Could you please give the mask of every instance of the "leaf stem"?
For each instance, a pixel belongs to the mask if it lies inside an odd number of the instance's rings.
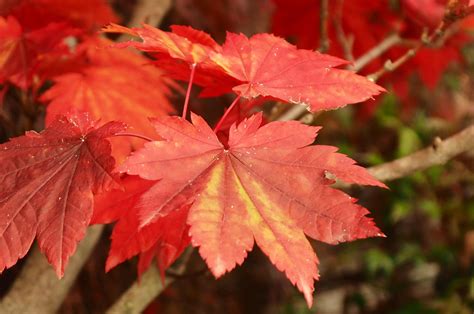
[[[193,83],[196,66],[198,64],[194,63],[191,66],[191,70],[190,77],[187,89],[184,106],[183,105],[182,118],[185,119],[186,119],[186,115],[187,113],[190,95],[190,94],[192,87],[192,83]]]
[[[150,142],[155,141],[152,138],[142,135],[134,133],[121,132],[114,135],[114,136],[118,137],[119,136],[123,136],[134,137],[145,140],[146,141]]]
[[[218,122],[214,129],[214,132],[217,133],[221,127],[223,123],[232,110],[236,105],[239,101],[241,97],[241,95],[239,94],[232,103],[227,109],[224,113],[220,120]]]

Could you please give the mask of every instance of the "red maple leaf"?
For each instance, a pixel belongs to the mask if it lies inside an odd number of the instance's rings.
[[[364,101],[385,90],[384,89],[365,78],[350,71],[333,68],[347,63],[347,61],[334,57],[307,50],[298,49],[281,38],[268,34],[261,34],[255,35],[249,39],[243,35],[228,33],[221,53],[215,53],[211,55],[211,60],[222,67],[226,73],[242,83],[232,88],[235,92],[247,98],[253,98],[259,96],[270,96],[288,102],[305,105],[312,111],[334,109],[352,103]]]
[[[94,210],[93,215],[90,221],[90,225],[97,224],[108,224],[113,222],[124,216],[128,209],[133,207],[140,195],[156,183],[153,181],[145,180],[137,176],[126,176],[120,179],[120,189],[115,189],[95,196],[94,201]]]
[[[170,93],[170,87],[173,83],[170,79],[164,78],[162,72],[151,64],[146,58],[131,51],[110,48],[111,41],[95,38],[91,38],[77,48],[84,50],[84,56],[78,56],[85,64],[71,72],[59,75],[53,78],[55,84],[42,95],[40,99],[48,103],[46,119],[48,124],[58,114],[64,114],[72,110],[91,112],[92,117],[106,121],[120,120],[126,123],[130,128],[150,136],[155,135],[146,118],[166,114],[172,112],[172,107],[167,97]],[[114,147],[114,155],[118,159],[122,159],[129,153],[133,146],[137,146],[143,142],[123,137]]]
[[[449,2],[446,0],[402,0],[402,4],[406,13],[407,13],[412,20],[418,23],[423,26],[434,28],[441,22],[445,12],[446,3]]]
[[[120,220],[115,226],[112,235],[112,243],[106,265],[107,271],[135,255],[139,254],[138,273],[139,277],[150,265],[152,260],[156,257],[158,267],[164,280],[164,272],[179,256],[189,244],[190,240],[188,234],[189,228],[186,223],[189,206],[184,207],[170,215],[143,229],[139,229],[139,225],[138,206],[141,196],[156,184],[156,182],[143,179],[137,176],[127,176],[120,181],[124,189],[112,191],[96,196],[94,204],[94,214],[91,220],[91,224],[102,224]]]
[[[159,224],[182,207],[192,203],[187,220],[193,245],[200,247],[199,251],[216,278],[242,263],[255,242],[270,259],[305,295],[308,305],[312,303],[313,280],[318,278],[317,259],[305,235],[331,244],[363,238],[382,235],[371,219],[366,217],[368,211],[355,203],[354,199],[343,193],[330,187],[332,181],[326,178],[329,173],[346,182],[381,186],[384,185],[371,177],[365,169],[355,165],[353,160],[336,152],[336,148],[328,146],[307,146],[313,142],[319,128],[307,126],[296,122],[272,122],[260,128],[262,114],[257,114],[230,129],[228,146],[224,146],[204,120],[198,116],[192,115],[193,124],[177,117],[156,118],[152,121],[159,135],[167,140],[146,143],[144,148],[134,153],[119,169],[129,174],[138,175],[145,179],[158,181],[137,199],[132,212],[137,211],[136,222],[129,218],[120,220],[119,224],[134,224],[120,230],[136,230],[139,236],[134,254],[142,247],[151,247],[154,235],[162,228]]]
[[[51,23],[44,27],[30,31],[25,31],[15,17],[11,16],[4,18],[0,16],[0,82],[5,81],[9,81],[21,88],[25,89],[31,86],[33,75],[40,64],[44,55],[62,52],[64,52],[64,46],[61,39],[74,32],[63,24]]]
[[[437,27],[446,15],[447,18],[461,19],[470,14],[474,13],[474,1],[470,0],[460,0],[456,1],[440,0],[401,0],[405,10],[412,20],[414,20],[422,26],[427,26],[433,28]]]
[[[207,34],[203,32],[190,27],[180,26],[174,26],[171,32],[166,32],[146,24],[139,28],[129,28],[115,24],[110,24],[102,30],[106,32],[127,34],[133,36],[141,38],[143,42],[131,41],[115,44],[119,47],[134,47],[142,51],[166,54],[173,58],[184,60],[190,64],[198,64],[208,59],[210,52],[220,49],[219,45]]]
[[[189,244],[191,240],[189,234],[189,227],[186,222],[189,210],[189,205],[179,210],[175,211],[175,215],[169,214],[170,223],[163,225],[166,229],[160,236],[155,244],[148,250],[140,253],[138,265],[138,271],[139,277],[149,267],[153,259],[156,258],[157,263],[163,282],[165,279],[165,272],[182,253]],[[110,258],[114,252],[111,250],[108,257]]]
[[[175,25],[171,26],[172,32],[166,32],[146,24],[140,28],[127,28],[116,24],[112,24],[102,29],[107,32],[127,34],[136,37],[140,38],[143,42],[129,41],[114,45],[120,47],[133,47],[137,49],[151,54],[159,60],[155,64],[161,69],[165,70],[169,76],[176,80],[189,81],[194,66],[196,75],[194,76],[193,83],[205,88],[203,95],[208,96],[217,96],[231,91],[232,87],[239,83],[238,81],[228,75],[217,65],[209,59],[210,52],[218,52],[222,49],[208,34],[202,31],[194,29],[188,26]]]
[[[363,77],[346,70],[333,68],[348,63],[344,60],[308,50],[299,50],[282,39],[268,34],[258,34],[249,39],[243,35],[228,33],[226,41],[222,48],[213,41],[208,34],[190,28],[174,27],[172,32],[167,32],[145,25],[141,28],[128,28],[113,24],[104,29],[107,32],[115,32],[124,33],[141,38],[142,42],[131,41],[117,44],[121,47],[134,47],[143,51],[156,53],[156,57],[160,59],[157,65],[168,70],[175,79],[185,80],[189,78],[191,69],[188,65],[197,65],[194,83],[205,88],[204,94],[213,96],[233,90],[244,97],[270,96],[284,101],[307,105],[310,110],[333,109],[351,103],[361,102],[385,90]]]
[[[85,115],[68,117],[58,117],[47,129],[40,133],[31,131],[0,146],[0,183],[2,187],[0,194],[0,271],[13,265],[27,253],[35,237],[38,241],[41,250],[55,269],[58,276],[63,276],[69,257],[73,254],[79,241],[83,238],[93,211],[93,195],[118,185],[111,173],[114,166],[114,160],[110,155],[110,145],[106,138],[124,130],[124,124],[112,121],[98,128]]]
[[[164,277],[164,271],[172,264],[190,242],[186,220],[189,209],[189,205],[182,208],[144,228],[140,228],[138,208],[141,196],[154,186],[157,182],[142,179],[137,176],[127,176],[122,180],[123,190],[115,190],[99,195],[95,199],[95,205],[94,214],[91,220],[91,224],[100,223],[109,223],[119,219],[112,234],[112,244],[106,264],[107,271],[124,261],[140,253],[138,268],[139,276],[147,269],[155,256],[162,275]]]
[[[51,23],[65,23],[69,25],[80,29],[86,32],[92,32],[104,25],[119,20],[106,0],[83,0],[79,1],[75,0],[19,0],[3,8],[0,6],[0,14],[5,15],[12,15],[16,17],[25,28],[29,30],[41,28]]]

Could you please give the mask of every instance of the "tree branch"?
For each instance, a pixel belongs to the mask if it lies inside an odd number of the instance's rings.
[[[135,282],[120,298],[114,305],[107,310],[106,314],[120,314],[125,313],[129,314],[140,313],[146,308],[148,304],[165,290],[174,280],[174,278],[166,277],[164,285],[161,279],[158,269],[152,265],[141,277],[139,282]]]
[[[9,293],[2,300],[0,304],[0,313],[8,314],[25,313],[54,313],[58,310],[84,264],[90,255],[100,237],[103,227],[101,226],[95,226],[88,229],[87,235],[79,245],[77,250],[71,258],[66,272],[64,278],[59,280],[54,270],[40,251],[37,246],[28,258],[24,267],[18,278],[17,277]]]
[[[322,0],[320,6],[320,43],[319,50],[322,54],[323,53],[327,52],[329,49],[330,41],[329,43],[328,32],[328,17],[329,13],[328,0]]]
[[[376,178],[381,181],[389,181],[407,176],[417,171],[423,170],[436,165],[442,165],[451,159],[462,153],[474,150],[474,126],[473,124],[460,132],[444,140],[436,138],[432,146],[426,148],[409,155],[390,162],[369,168],[368,171]]]
[[[348,37],[345,33],[342,20],[343,18],[343,14],[344,0],[338,0],[336,9],[335,14],[334,25],[336,33],[337,38],[342,47],[344,54],[345,59],[349,61],[354,61],[353,51],[354,36],[352,35]]]
[[[367,75],[368,80],[375,82],[388,72],[393,72],[416,55],[416,54],[422,47],[435,45],[436,46],[443,45],[446,36],[452,35],[455,24],[458,20],[471,13],[470,11],[474,9],[466,10],[466,12],[454,14],[453,11],[459,1],[457,0],[451,0],[450,5],[445,13],[444,19],[434,31],[429,36],[425,30],[419,40],[415,41],[415,45],[395,61],[387,60],[382,68],[371,74]],[[355,61],[352,53],[353,39],[345,35],[342,25],[342,19],[344,0],[338,0],[335,16],[334,24],[337,36],[344,52],[345,58],[350,61],[354,61],[353,69],[357,72],[373,60],[395,45],[404,41],[396,33],[388,37],[368,52],[360,57]],[[306,112],[306,108],[303,106],[295,105],[278,119],[284,121],[296,119]],[[325,15],[321,12],[321,18]],[[321,29],[321,36],[324,34]],[[321,4],[321,9],[323,8],[323,4]]]
[[[176,278],[169,276],[165,278],[165,282],[163,283],[157,268],[152,265],[142,276],[139,282],[135,282],[107,311],[106,314],[120,314],[124,313],[131,314],[138,314],[143,312],[151,301],[161,294]],[[186,265],[190,258],[193,251],[192,247],[188,247],[182,255],[180,264],[176,269],[175,274],[182,275],[186,269]]]
[[[308,112],[307,106],[296,104],[279,116],[277,120],[280,121],[288,121],[297,119],[303,114]]]
[[[459,13],[454,13],[453,11],[460,1],[458,0],[451,0],[447,8],[443,19],[435,30],[429,36],[427,30],[424,30],[417,44],[396,60],[395,61],[387,60],[382,68],[366,77],[375,83],[382,76],[388,72],[392,72],[398,68],[416,55],[419,50],[424,47],[429,46],[438,42],[444,43],[444,38],[446,34],[450,34],[450,29],[454,26],[456,22],[464,17],[464,15]]]
[[[352,69],[357,72],[359,71],[372,61],[380,56],[395,45],[401,42],[402,38],[396,33],[394,33],[386,38],[377,45],[356,60],[354,62]]]
[[[128,24],[129,27],[135,27],[140,26],[144,22],[153,26],[156,26],[160,24],[166,14],[172,6],[172,0],[138,0],[138,4],[137,2],[134,13]]]
[[[161,22],[168,11],[171,9],[173,2],[172,0],[138,0],[134,12],[127,25],[129,27],[139,27],[142,23],[146,23],[154,26],[158,26]],[[124,41],[128,35],[122,34],[116,41]]]

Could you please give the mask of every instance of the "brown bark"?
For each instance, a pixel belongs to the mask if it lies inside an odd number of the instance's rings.
[[[38,247],[33,250],[19,276],[15,281],[9,293],[0,301],[0,313],[8,314],[27,313],[55,313],[61,305],[69,290],[73,284],[83,265],[90,255],[100,237],[103,227],[101,226],[94,226],[89,229],[85,238],[79,245],[77,250],[71,258],[64,277],[59,280],[54,270],[40,251]]]

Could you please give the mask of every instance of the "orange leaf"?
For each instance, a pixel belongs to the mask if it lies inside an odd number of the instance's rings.
[[[62,38],[73,32],[63,24],[51,23],[44,27],[36,30],[29,31],[25,31],[16,18],[12,16],[6,18],[0,17],[0,82],[8,81],[24,89],[28,88],[31,84],[33,75],[36,69],[41,62],[41,57],[46,54],[56,52],[62,49]]]
[[[63,114],[73,110],[90,112],[93,117],[105,121],[120,120],[125,122],[133,129],[147,135],[153,135],[154,133],[148,122],[148,117],[163,115],[171,112],[172,108],[167,98],[170,93],[169,87],[171,80],[162,77],[160,70],[154,67],[143,57],[130,51],[103,47],[110,46],[111,42],[103,40],[99,41],[92,40],[85,43],[87,58],[91,63],[76,72],[60,75],[54,78],[55,85],[42,95],[41,100],[49,102],[46,119],[48,124],[56,114]],[[124,157],[130,150],[130,144],[121,142],[117,147],[121,148],[119,156]],[[137,145],[142,142],[132,141]]]
[[[243,35],[228,33],[227,38],[221,53],[212,53],[211,59],[225,70],[227,74],[241,81],[240,85],[233,87],[234,91],[247,98],[251,98],[259,96],[271,96],[284,101],[307,106],[312,111],[334,109],[352,103],[362,102],[383,91],[384,89],[365,78],[350,71],[333,68],[347,63],[347,61],[334,57],[307,50],[299,49],[282,39],[269,34],[261,34],[255,35],[249,39]]]
[[[141,195],[133,209],[139,212],[140,225],[133,227],[144,235],[146,229],[151,228],[183,206],[192,203],[187,221],[189,225],[193,245],[200,247],[199,251],[216,278],[242,263],[255,242],[270,259],[305,295],[308,305],[312,303],[313,280],[318,278],[317,258],[304,234],[331,244],[374,236],[384,236],[367,216],[368,211],[343,192],[330,188],[331,181],[326,178],[329,173],[347,182],[380,186],[385,186],[370,176],[367,171],[342,154],[336,153],[336,148],[328,146],[309,146],[313,141],[319,128],[307,126],[296,122],[272,122],[260,128],[262,116],[258,114],[231,128],[228,147],[221,144],[207,123],[200,116],[192,115],[193,124],[177,117],[156,118],[153,122],[158,134],[167,140],[146,143],[144,148],[135,152],[119,169],[130,174],[138,175],[145,179],[160,181]]]
[[[159,53],[165,53],[174,58],[181,59],[186,61],[191,64],[196,63],[200,63],[209,58],[210,51],[215,51],[220,48],[207,33],[190,28],[192,27],[175,26],[172,32],[166,32],[146,24],[141,28],[134,28],[130,29],[113,23],[102,29],[106,32],[119,33],[140,37],[143,42],[130,41],[121,43],[115,45],[119,47],[134,47],[143,51]]]

